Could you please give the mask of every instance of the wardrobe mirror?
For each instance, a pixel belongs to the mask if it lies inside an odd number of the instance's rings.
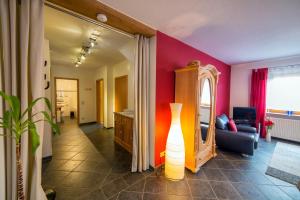
[[[201,90],[202,88],[202,92],[200,93],[201,97],[200,106],[200,121],[201,129],[202,141],[204,144],[207,138],[207,131],[210,123],[211,115],[211,84],[209,79],[207,78],[203,80]]]

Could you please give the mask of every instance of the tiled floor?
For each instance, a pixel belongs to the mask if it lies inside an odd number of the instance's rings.
[[[52,161],[48,164],[44,166],[42,183],[45,188],[55,188],[58,200],[70,199],[75,200],[105,200],[109,199],[130,200],[186,200],[193,199],[197,200],[212,199],[223,199],[236,200],[234,199],[256,200],[267,199],[272,200],[283,199],[281,200],[300,199],[300,193],[296,187],[287,183],[271,177],[264,174],[268,163],[271,158],[276,142],[268,143],[261,140],[258,149],[253,157],[243,157],[237,154],[227,152],[218,150],[218,156],[203,166],[200,171],[196,174],[186,171],[186,176],[184,180],[178,182],[174,182],[167,180],[162,176],[157,177],[154,172],[136,173],[130,173],[130,155],[120,147],[114,145],[113,138],[113,129],[102,129],[94,125],[86,126],[80,128],[73,122],[67,120],[61,128],[62,134],[54,139],[54,152]]]

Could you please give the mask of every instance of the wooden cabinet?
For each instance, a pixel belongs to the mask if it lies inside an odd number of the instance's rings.
[[[115,125],[115,142],[117,143],[131,153],[132,152],[133,138],[133,118],[131,117],[126,116],[120,113],[114,113]]]
[[[186,167],[196,173],[203,164],[216,155],[215,146],[215,126],[216,104],[216,91],[219,73],[215,67],[211,65],[201,65],[199,61],[193,61],[185,67],[175,71],[176,76],[175,81],[175,103],[182,103],[181,120],[181,124],[185,145],[185,163]]]

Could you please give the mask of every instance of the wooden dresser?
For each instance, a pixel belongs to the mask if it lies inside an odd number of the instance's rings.
[[[120,112],[116,112],[114,113],[114,117],[115,129],[114,127],[115,133],[115,142],[122,146],[124,148],[129,152],[131,153],[132,152],[133,136],[133,114],[129,113],[131,114]]]
[[[181,120],[181,124],[185,145],[185,159],[186,167],[193,172],[197,172],[203,164],[204,164],[211,158],[216,156],[215,133],[216,100],[217,85],[219,73],[215,67],[211,65],[201,65],[199,61],[193,61],[185,67],[175,71],[176,76],[175,79],[175,103],[182,103]]]

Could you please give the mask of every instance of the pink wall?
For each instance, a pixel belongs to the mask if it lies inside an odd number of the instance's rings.
[[[225,113],[228,114],[229,112],[230,84],[230,66],[202,52],[179,41],[158,31],[157,34],[156,81],[156,124],[155,147],[155,164],[156,166],[164,162],[160,157],[160,152],[164,151],[171,120],[171,114],[169,106],[169,103],[174,102],[175,94],[175,75],[174,70],[185,66],[190,60],[200,60],[204,64],[211,64],[217,67],[217,68],[221,73],[218,86],[217,95],[217,114]]]

